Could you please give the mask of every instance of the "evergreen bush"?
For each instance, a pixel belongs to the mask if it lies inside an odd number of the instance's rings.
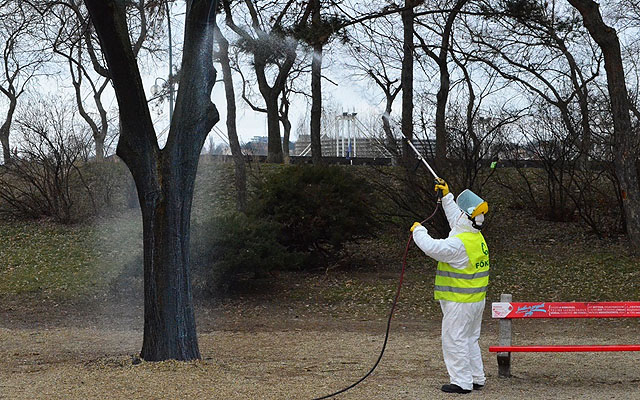
[[[280,226],[269,220],[251,219],[247,215],[237,212],[232,212],[224,215],[215,216],[208,220],[201,223],[195,223],[192,227],[191,257],[194,276],[194,285],[197,292],[219,295],[225,291],[228,285],[233,279],[243,275],[259,276],[276,269],[296,268],[299,258],[295,252],[290,252],[276,240]]]
[[[372,235],[375,228],[375,223],[373,207],[375,203],[373,190],[367,181],[346,168],[337,166],[303,166],[284,166],[267,174],[258,182],[250,200],[249,213],[256,220],[268,220],[277,223],[279,227],[278,242],[292,252],[304,253],[308,256],[302,268],[309,269],[326,266],[338,258],[341,250],[347,242]]]

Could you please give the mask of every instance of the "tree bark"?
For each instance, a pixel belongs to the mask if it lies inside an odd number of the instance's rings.
[[[283,160],[286,165],[291,163],[289,148],[291,129],[292,128],[291,123],[288,118],[281,118],[281,122],[283,126]]]
[[[436,97],[437,101],[435,119],[435,133],[436,137],[435,154],[435,162],[436,166],[440,171],[446,168],[448,141],[446,127],[446,111],[450,88],[450,75],[448,69],[448,56],[454,20],[468,0],[458,0],[456,4],[447,17],[442,35],[442,38],[438,55],[432,54],[439,67],[440,79],[440,87]]]
[[[450,79],[446,59],[440,66],[440,87],[437,93],[436,98],[435,131],[435,163],[438,170],[444,170],[447,154],[446,110],[450,85]]]
[[[236,104],[232,73],[228,51],[229,47],[229,43],[217,27],[216,30],[217,38],[219,45],[218,57],[221,65],[227,106],[227,111],[226,124],[230,148],[234,162],[235,170],[236,201],[237,209],[241,212],[245,212],[247,204],[246,171],[246,165],[239,141],[236,123]]]
[[[96,160],[98,162],[102,162],[104,159],[105,152],[104,143],[104,137],[100,137],[96,136],[97,137],[94,137],[95,144]]]
[[[265,97],[265,102],[267,113],[268,153],[266,161],[269,163],[283,163],[284,160],[282,147],[280,129],[280,119],[278,103],[278,95],[273,95],[269,89],[270,94]]]
[[[280,110],[279,108],[280,121],[283,127],[283,137],[282,141],[283,155],[283,160],[284,164],[290,164],[291,162],[289,147],[291,130],[292,127],[289,118],[289,114],[290,104],[288,96],[290,91],[286,86],[282,93],[280,100]]]
[[[72,77],[78,111],[81,116],[89,126],[91,130],[95,145],[95,160],[101,163],[104,159],[104,144],[108,128],[108,124],[107,113],[102,104],[101,95],[104,89],[109,83],[108,77],[97,90],[93,86],[93,96],[100,120],[99,126],[86,111],[83,104],[81,85],[82,85],[82,72],[80,67],[78,67],[77,76],[73,72],[74,65],[70,61],[70,70]]]
[[[322,163],[321,130],[322,104],[321,73],[322,65],[323,47],[323,43],[317,43],[313,45],[314,52],[312,58],[311,84],[312,98],[310,121],[310,133],[312,160],[313,165],[318,165]]]
[[[386,100],[385,107],[385,111],[382,116],[383,128],[385,135],[386,140],[385,141],[387,148],[393,156],[394,165],[397,161],[398,155],[398,149],[395,137],[391,128],[390,116],[392,111],[393,103],[397,94],[398,94],[401,88],[399,86],[396,90],[392,90],[389,86],[389,90],[385,90],[385,96]]]
[[[199,155],[209,131],[220,118],[210,98],[216,76],[212,58],[216,0],[192,0],[187,3],[183,59],[181,69],[182,78],[176,101],[174,115],[165,147],[160,151],[158,144],[137,63],[129,37],[124,4],[118,0],[85,0],[111,74],[120,110],[121,132],[116,152],[129,168],[136,183],[143,221],[144,273],[144,335],[141,357],[149,362],[169,359],[188,360],[200,358],[191,292],[189,242],[190,219],[193,191]]]
[[[329,38],[319,37],[315,37],[313,45],[313,51],[311,69],[311,87],[312,97],[310,121],[310,133],[312,162],[315,166],[322,163],[321,130],[322,104],[321,73],[322,68],[323,46]],[[312,19],[312,27],[316,27],[318,31],[321,26],[321,5],[320,0],[313,0]]]
[[[626,84],[619,40],[615,29],[609,26],[604,22],[597,3],[591,0],[569,0],[570,4],[576,8],[582,16],[584,25],[603,53],[614,127],[613,144],[613,161],[615,170],[619,180],[626,223],[627,234],[634,249],[640,252],[640,189],[636,164],[638,157],[638,136],[633,132],[631,123],[629,99]]]
[[[405,0],[405,5],[406,9],[401,12],[401,17],[403,25],[403,57],[401,71],[402,101],[401,120],[401,132],[406,140],[413,140],[413,86],[414,64],[413,60],[414,54],[414,44],[413,40],[414,30],[414,11],[413,7],[418,3],[418,0]],[[403,163],[407,169],[415,161],[415,156],[406,142],[403,142]]]
[[[4,164],[8,164],[12,162],[12,157],[9,138],[10,134],[10,130],[13,119],[14,112],[17,106],[17,100],[15,97],[10,99],[9,107],[6,114],[5,120],[0,128],[0,143],[2,146],[3,152],[3,156]]]

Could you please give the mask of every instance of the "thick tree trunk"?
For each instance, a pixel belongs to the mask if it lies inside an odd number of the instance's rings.
[[[446,111],[450,86],[450,77],[445,56],[444,62],[440,63],[440,87],[436,97],[437,101],[435,119],[435,137],[436,141],[435,148],[435,163],[438,170],[444,170],[447,156],[447,146],[446,117]]]
[[[313,46],[314,52],[312,59],[311,86],[312,95],[310,131],[312,161],[314,165],[318,165],[322,163],[321,132],[322,102],[321,77],[322,60],[323,52],[323,46],[321,42]]]
[[[638,159],[638,139],[636,134],[632,131],[628,93],[626,84],[619,40],[615,29],[605,24],[603,20],[597,3],[591,0],[568,0],[579,11],[583,18],[584,25],[603,53],[614,127],[613,147],[614,167],[620,183],[622,194],[622,199],[628,236],[635,250],[640,252],[640,189],[636,164]]]
[[[138,193],[143,193],[140,202],[142,207],[144,251],[144,279],[145,285],[144,308],[144,336],[141,357],[147,361],[157,361],[169,359],[188,360],[200,358],[196,332],[196,327],[191,295],[189,248],[191,201],[193,193],[193,179],[188,178],[186,183],[181,176],[172,175],[175,171],[175,167],[168,165],[160,171],[159,182],[169,182],[160,188],[160,192],[145,193],[138,188]]]
[[[216,4],[215,0],[193,0],[187,3],[185,22],[184,50],[181,69],[181,83],[176,100],[174,115],[165,147],[160,151],[135,55],[132,50],[123,2],[116,0],[85,0],[111,74],[120,110],[121,132],[116,152],[129,168],[135,180],[143,218],[145,313],[143,346],[141,356],[146,360],[154,361],[170,359],[187,360],[200,358],[191,293],[189,247],[189,226],[193,189],[200,153],[207,135],[219,118],[217,111],[209,98],[216,79],[212,56]]]
[[[403,57],[401,69],[402,100],[401,121],[401,130],[405,139],[409,140],[413,140],[413,96],[414,64],[413,60],[414,54],[414,11],[412,7],[419,2],[416,0],[405,0],[405,5],[406,9],[402,11],[401,16],[403,27]],[[406,142],[403,142],[403,163],[406,168],[410,168],[416,158],[412,151]]]
[[[324,44],[328,38],[320,37],[316,37],[313,46],[313,51],[311,69],[311,86],[312,98],[310,122],[310,134],[312,161],[314,165],[318,165],[322,163],[321,130],[322,104],[321,73],[322,68],[323,48]],[[312,27],[315,27],[319,34],[321,23],[321,0],[313,0],[312,17]]]
[[[230,148],[234,162],[235,170],[236,201],[237,209],[242,212],[246,211],[247,202],[246,173],[246,165],[237,134],[235,92],[234,92],[232,71],[230,65],[230,60],[228,54],[229,43],[222,35],[220,31],[216,30],[220,49],[218,56],[222,69],[227,107],[227,112],[226,123]]]
[[[267,111],[268,148],[267,162],[272,163],[283,163],[283,155],[280,128],[280,119],[278,103],[278,97],[273,95],[265,98],[265,102]]]

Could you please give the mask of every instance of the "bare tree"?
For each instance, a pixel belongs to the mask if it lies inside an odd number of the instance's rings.
[[[603,54],[614,129],[613,146],[614,156],[613,161],[618,179],[620,183],[628,236],[635,250],[640,251],[640,190],[637,167],[638,155],[638,132],[632,129],[629,98],[626,83],[619,39],[615,29],[605,23],[597,3],[591,0],[569,0],[570,4],[582,15],[584,24],[592,38],[599,46]]]
[[[379,90],[384,94],[384,112],[382,116],[382,126],[386,139],[387,147],[396,158],[399,154],[395,137],[391,125],[391,117],[394,102],[402,88],[400,80],[403,50],[402,42],[396,29],[397,22],[390,16],[378,18],[369,26],[363,25],[351,30],[349,34],[348,49],[352,63],[346,63],[354,71],[353,75],[357,78],[370,81]]]
[[[447,151],[451,158],[457,161],[455,167],[462,168],[464,178],[461,187],[474,188],[481,194],[482,187],[476,182],[481,169],[485,167],[488,160],[497,160],[504,145],[508,139],[507,134],[509,126],[519,122],[523,115],[523,111],[514,106],[507,104],[488,106],[484,104],[492,97],[505,90],[506,84],[497,83],[497,73],[491,70],[487,71],[477,68],[473,60],[476,56],[467,55],[456,43],[456,50],[451,49],[451,58],[462,74],[461,78],[452,85],[452,98],[448,107],[446,121],[448,146]]]
[[[446,111],[450,88],[450,75],[448,65],[450,46],[455,20],[469,0],[456,0],[452,5],[451,10],[446,13],[444,23],[426,23],[421,20],[418,24],[430,31],[435,31],[440,41],[435,45],[429,44],[417,30],[414,33],[420,44],[420,49],[426,53],[438,65],[440,84],[436,99],[437,97],[435,120],[435,136],[436,140],[435,151],[435,156],[436,166],[441,169],[444,169],[447,155],[447,136],[445,119],[446,117]],[[440,26],[442,26],[442,30],[438,31]]]
[[[124,2],[116,0],[85,0],[91,20],[96,30],[115,90],[120,111],[121,132],[116,151],[130,169],[136,184],[143,222],[145,303],[142,358],[150,361],[172,359],[187,360],[200,358],[191,292],[189,244],[190,240],[190,219],[195,177],[200,153],[209,132],[220,116],[209,98],[216,78],[212,55],[213,51],[216,4],[216,0],[189,0],[186,5],[184,45],[181,69],[181,83],[179,87],[171,126],[165,147],[160,150],[153,126],[137,62],[130,38]]]
[[[52,2],[47,10],[42,12],[45,17],[54,16],[56,29],[51,38],[54,53],[67,62],[70,77],[76,96],[78,111],[91,130],[95,144],[95,157],[98,162],[105,157],[105,142],[108,136],[111,122],[110,111],[105,106],[105,90],[110,89],[111,78],[96,49],[99,45],[97,37],[89,20],[88,12],[80,0],[69,0],[61,2]],[[137,21],[129,26],[133,39],[133,53],[138,57],[143,49],[150,53],[159,51],[153,46],[153,39],[162,36],[160,20],[167,13],[160,3],[139,0],[126,3],[130,21]]]
[[[289,147],[291,130],[291,123],[289,118],[289,114],[292,96],[298,94],[305,96],[307,95],[298,88],[298,83],[304,75],[308,74],[307,65],[308,63],[305,57],[297,57],[287,75],[277,102],[278,106],[278,117],[283,129],[282,134],[282,152],[283,162],[287,164],[290,163]],[[241,97],[245,102],[253,111],[267,115],[267,120],[269,115],[268,108],[260,104],[259,98],[263,98],[262,95],[257,95],[255,89],[259,85],[257,81],[246,76],[243,69],[237,50],[232,61],[232,67],[239,75],[242,81],[242,92]]]
[[[322,164],[321,137],[322,103],[322,78],[323,56],[326,47],[344,27],[350,24],[343,16],[339,15],[339,7],[342,1],[308,0],[299,24],[295,27],[294,32],[295,37],[302,40],[310,47],[312,52],[311,67],[311,99],[310,132],[312,160],[314,164]]]
[[[20,136],[21,150],[17,152],[11,162],[0,167],[0,196],[4,204],[3,210],[22,217],[38,218],[46,217],[61,223],[75,222],[86,216],[77,205],[78,196],[74,188],[77,181],[83,179],[78,164],[86,159],[87,150],[90,145],[90,136],[78,130],[74,123],[73,100],[60,97],[40,97],[29,100],[18,112],[16,119],[17,132]]]
[[[291,16],[291,7],[296,3],[292,0],[279,3],[275,0],[255,1],[246,0],[238,3],[235,7],[241,7],[242,2],[246,8],[245,15],[250,16],[250,21],[243,27],[235,22],[234,15],[238,15],[238,9],[232,10],[232,3],[228,0],[222,0],[227,26],[240,37],[239,46],[252,57],[252,62],[259,90],[263,98],[267,115],[268,147],[267,161],[277,163],[283,162],[282,138],[280,128],[280,107],[279,100],[285,87],[287,79],[297,57],[298,42],[290,36],[284,33],[283,21],[295,23],[299,17]]]
[[[246,173],[246,165],[238,137],[236,122],[236,100],[230,58],[229,57],[229,43],[220,30],[216,26],[216,40],[218,44],[217,59],[220,63],[222,71],[225,90],[227,115],[226,120],[227,132],[231,151],[235,167],[235,183],[237,195],[237,209],[243,213],[246,209],[247,202]]]
[[[476,11],[484,13],[484,18],[466,20],[466,26],[471,42],[466,49],[460,48],[459,53],[489,70],[507,85],[520,89],[518,104],[530,104],[530,116],[522,121],[519,131],[527,140],[536,157],[546,174],[539,178],[546,182],[539,192],[545,193],[547,202],[539,208],[540,213],[554,220],[561,220],[574,218],[566,211],[575,206],[581,208],[581,204],[572,204],[571,194],[575,191],[590,189],[577,181],[582,175],[586,175],[592,153],[592,98],[589,93],[597,87],[601,59],[591,46],[584,44],[585,32],[566,8],[561,8],[554,2],[540,2],[536,0],[509,0],[501,2],[495,9],[492,2],[479,2]],[[579,175],[578,168],[586,170]],[[529,179],[523,174],[522,179]]]
[[[346,27],[364,25],[373,20],[394,14],[402,13],[406,18],[406,23],[411,25],[406,32],[412,29],[414,8],[423,3],[423,0],[408,0],[403,8],[393,4],[389,4],[379,9],[372,10],[370,6],[363,7],[357,3],[348,8],[344,1],[330,0],[309,0],[300,23],[296,28],[295,35],[311,46],[313,53],[312,63],[311,92],[312,101],[310,130],[312,155],[314,164],[321,163],[321,138],[322,80],[322,68],[324,48],[336,37],[344,33]],[[412,63],[412,59],[405,57],[405,63]],[[409,66],[405,70],[405,79],[409,79],[407,73]],[[372,5],[377,9],[377,5]]]
[[[501,68],[504,77],[509,74],[516,76],[520,85],[542,97],[560,110],[560,116],[578,151],[581,165],[585,166],[590,152],[592,139],[591,128],[589,88],[600,74],[601,57],[593,48],[583,45],[587,33],[571,15],[566,15],[568,10],[561,8],[554,2],[544,5],[536,1],[518,0],[509,0],[504,3],[504,8],[496,12],[498,25],[491,25],[491,31],[504,33],[492,34],[485,29],[485,38],[478,38],[477,42],[487,46],[488,50],[497,55],[510,65],[512,73],[504,73],[510,68],[503,68],[498,64],[492,64]],[[506,34],[516,38],[505,41]]]
[[[405,9],[401,12],[401,16],[403,29],[403,54],[401,72],[402,102],[401,117],[401,131],[404,138],[412,141],[414,133],[414,123],[413,119],[414,105],[413,91],[414,83],[414,50],[415,52],[414,37],[415,13],[414,8],[421,2],[418,0],[405,0]],[[415,158],[407,143],[404,143],[403,150],[403,158],[405,166],[409,166]]]
[[[50,56],[41,49],[36,39],[40,19],[38,15],[25,1],[5,0],[0,3],[0,50],[2,54],[0,73],[0,91],[9,103],[0,130],[0,143],[3,149],[4,162],[8,164],[11,160],[10,133],[14,115],[20,96],[24,94],[30,82],[40,73],[41,68]]]

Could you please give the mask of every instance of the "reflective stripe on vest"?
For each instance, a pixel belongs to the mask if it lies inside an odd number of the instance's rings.
[[[462,273],[452,272],[437,270],[436,275],[454,278],[465,279],[472,279],[484,277],[489,276],[489,271],[487,271],[471,274],[466,274]]]
[[[448,263],[439,262],[435,280],[434,293],[435,300],[447,300],[457,302],[476,302],[485,299],[489,278],[489,257],[488,248],[482,234],[478,233],[462,233],[454,236],[461,239],[470,262],[464,269],[458,269],[451,267]]]
[[[470,294],[473,293],[479,293],[486,292],[487,288],[486,286],[482,287],[474,288],[464,288],[445,286],[436,286],[434,287],[436,291],[444,291],[458,293]]]

